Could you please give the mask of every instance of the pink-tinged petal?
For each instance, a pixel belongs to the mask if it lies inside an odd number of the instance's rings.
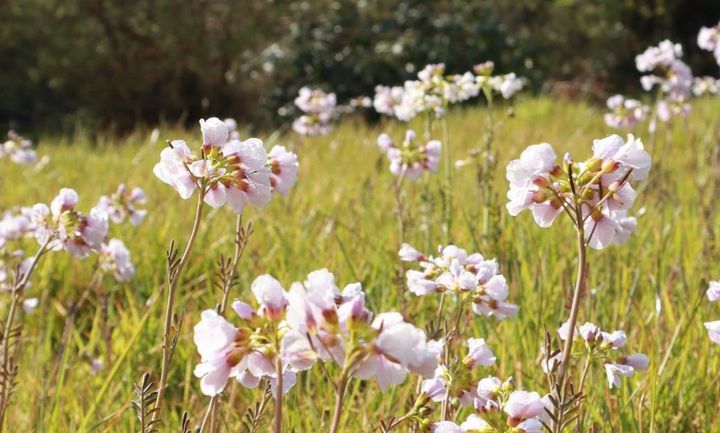
[[[250,320],[254,314],[253,308],[248,304],[239,300],[236,300],[232,303],[232,307],[238,316],[244,320]]]
[[[202,119],[199,121],[203,138],[203,144],[207,145],[220,147],[225,144],[228,138],[229,132],[227,124],[216,117],[213,117],[206,120]]]
[[[450,421],[442,421],[433,423],[431,429],[431,433],[464,433],[463,429],[456,424]]]
[[[720,344],[720,320],[717,321],[705,322],[704,325],[708,331],[708,333],[710,340],[717,344]]]
[[[248,199],[247,194],[243,191],[232,186],[226,189],[226,203],[238,214],[242,214],[244,208],[248,203]]]
[[[641,353],[633,354],[628,356],[624,358],[624,364],[629,366],[633,368],[634,370],[639,371],[647,371],[649,364],[649,358],[645,355]]]
[[[544,203],[531,205],[530,207],[533,217],[535,221],[540,227],[545,228],[550,227],[558,215],[563,211],[563,207],[556,208],[548,202]]]
[[[226,202],[226,187],[220,183],[216,183],[213,187],[208,189],[204,197],[204,202],[211,206],[211,207],[216,208],[223,206]]]
[[[710,281],[708,290],[707,290],[706,294],[710,302],[713,302],[720,301],[720,281]]]
[[[251,389],[255,389],[258,385],[261,379],[261,378],[255,376],[248,371],[244,370],[236,376],[236,380],[242,385],[246,388]]]

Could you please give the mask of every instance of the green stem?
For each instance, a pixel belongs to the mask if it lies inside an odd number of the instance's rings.
[[[176,268],[170,272],[168,283],[168,294],[165,315],[162,355],[161,374],[158,386],[158,392],[154,406],[154,410],[151,423],[155,423],[159,418],[169,371],[171,332],[174,302],[177,286],[193,247],[199,230],[203,209],[203,202],[205,194],[205,190],[203,185],[198,196],[194,222],[188,242],[181,258]]]

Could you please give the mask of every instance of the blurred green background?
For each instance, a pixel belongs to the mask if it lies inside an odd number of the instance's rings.
[[[586,96],[599,101],[616,90],[635,94],[640,90],[633,57],[647,46],[667,38],[683,44],[688,62],[698,75],[717,75],[718,69],[710,53],[700,53],[695,40],[700,26],[716,24],[720,18],[720,0],[502,0],[488,1],[444,0],[430,1],[408,0],[315,1],[229,0],[1,0],[0,7],[0,124],[24,131],[71,131],[78,125],[95,130],[122,132],[141,124],[188,122],[210,115],[230,116],[256,127],[273,127],[285,124],[294,113],[290,104],[300,86],[311,84],[336,92],[340,101],[359,95],[371,95],[376,84],[400,84],[429,62],[446,62],[449,72],[461,72],[486,59],[495,60],[499,72],[513,71],[530,79],[532,89],[560,96]]]

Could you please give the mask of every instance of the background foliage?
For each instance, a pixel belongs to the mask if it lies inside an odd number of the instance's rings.
[[[417,0],[302,1],[296,0],[144,0],[122,1],[98,0],[4,0],[0,5],[0,125],[18,126],[24,131],[49,128],[69,130],[78,124],[127,130],[139,123],[156,124],[159,120],[186,123],[207,115],[231,116],[256,125],[277,125],[293,113],[285,107],[303,84],[315,84],[338,93],[341,99],[371,93],[374,85],[400,83],[428,62],[445,62],[450,72],[463,71],[488,58],[496,61],[500,72],[514,71],[531,79],[535,90],[553,90],[558,94],[604,96],[610,91],[637,91],[639,87],[633,62],[634,54],[662,39],[671,38],[685,46],[690,65],[703,74],[718,74],[710,53],[699,53],[694,39],[701,25],[715,24],[720,17],[720,2],[713,0],[684,1],[680,0],[500,0],[488,1],[452,0],[423,1]]]

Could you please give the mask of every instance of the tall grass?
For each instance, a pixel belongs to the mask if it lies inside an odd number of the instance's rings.
[[[41,298],[40,308],[26,318],[17,390],[9,412],[8,431],[69,432],[84,427],[93,431],[138,432],[139,425],[131,406],[134,385],[147,370],[158,377],[163,323],[164,251],[172,238],[183,243],[193,218],[194,200],[184,201],[151,174],[165,139],[199,140],[197,132],[162,127],[158,144],[150,143],[150,133],[138,132],[124,139],[41,139],[40,153],[50,155],[50,164],[38,173],[2,160],[0,209],[49,201],[63,185],[77,189],[81,199],[80,209],[88,210],[101,194],[113,192],[119,182],[146,189],[149,215],[141,227],[113,226],[110,233],[126,241],[138,269],[132,283],[104,282],[111,295],[110,319],[114,357],[93,375],[91,361],[104,356],[99,300],[91,296],[75,320],[63,357],[58,355],[68,311],[89,283],[94,261],[72,261],[64,255],[50,255],[35,275],[27,295]],[[604,328],[627,330],[629,350],[650,355],[650,371],[625,380],[621,389],[609,391],[602,368],[591,371],[586,411],[599,432],[720,432],[717,419],[720,385],[720,348],[711,344],[701,323],[720,317],[720,313],[703,299],[708,280],[720,278],[720,218],[716,212],[720,199],[720,141],[717,122],[720,107],[716,101],[699,101],[687,125],[677,124],[672,132],[659,131],[653,171],[638,196],[638,230],[628,244],[596,254],[590,251],[591,274],[579,321],[591,320]],[[404,125],[367,125],[352,119],[342,122],[330,136],[301,141],[294,137],[277,136],[276,142],[294,147],[300,158],[300,178],[290,197],[273,201],[265,210],[247,209],[244,219],[255,227],[238,271],[239,284],[230,297],[248,298],[250,281],[261,273],[272,273],[284,283],[302,279],[310,271],[326,266],[341,283],[362,281],[372,311],[396,309],[421,328],[429,324],[436,301],[402,292],[397,255],[397,232],[391,176],[374,140],[381,131],[402,134]],[[500,208],[494,235],[486,237],[482,225],[485,201],[472,164],[453,172],[454,223],[449,237],[459,246],[497,258],[510,286],[510,301],[521,306],[517,319],[500,322],[475,316],[462,324],[466,334],[484,337],[498,358],[498,364],[481,375],[514,376],[522,388],[545,391],[539,353],[545,331],[552,332],[567,315],[576,264],[572,228],[560,223],[545,231],[537,228],[528,214],[514,219]],[[186,313],[168,381],[162,431],[180,431],[183,409],[197,422],[202,418],[206,403],[191,372],[198,359],[192,340],[192,328],[202,309],[213,308],[223,296],[210,282],[219,254],[232,255],[235,217],[228,209],[209,210],[176,299],[176,309]],[[498,160],[495,178],[496,203],[504,203],[504,166],[529,144],[549,141],[559,153],[569,150],[579,158],[589,154],[591,141],[609,134],[598,108],[542,98],[518,102],[512,118],[499,108],[495,113]],[[442,173],[406,185],[407,241],[428,252],[442,242]],[[347,432],[376,430],[380,420],[401,413],[416,384],[411,380],[383,395],[374,383],[352,382],[342,425]],[[303,374],[285,401],[287,431],[303,432],[328,430],[334,395],[319,369]],[[486,116],[480,108],[454,111],[447,118],[454,162],[483,144]],[[242,415],[262,397],[235,384],[223,393],[218,413],[221,431],[239,431]],[[0,310],[7,310],[7,296],[1,296]],[[645,129],[636,133],[648,143]]]

